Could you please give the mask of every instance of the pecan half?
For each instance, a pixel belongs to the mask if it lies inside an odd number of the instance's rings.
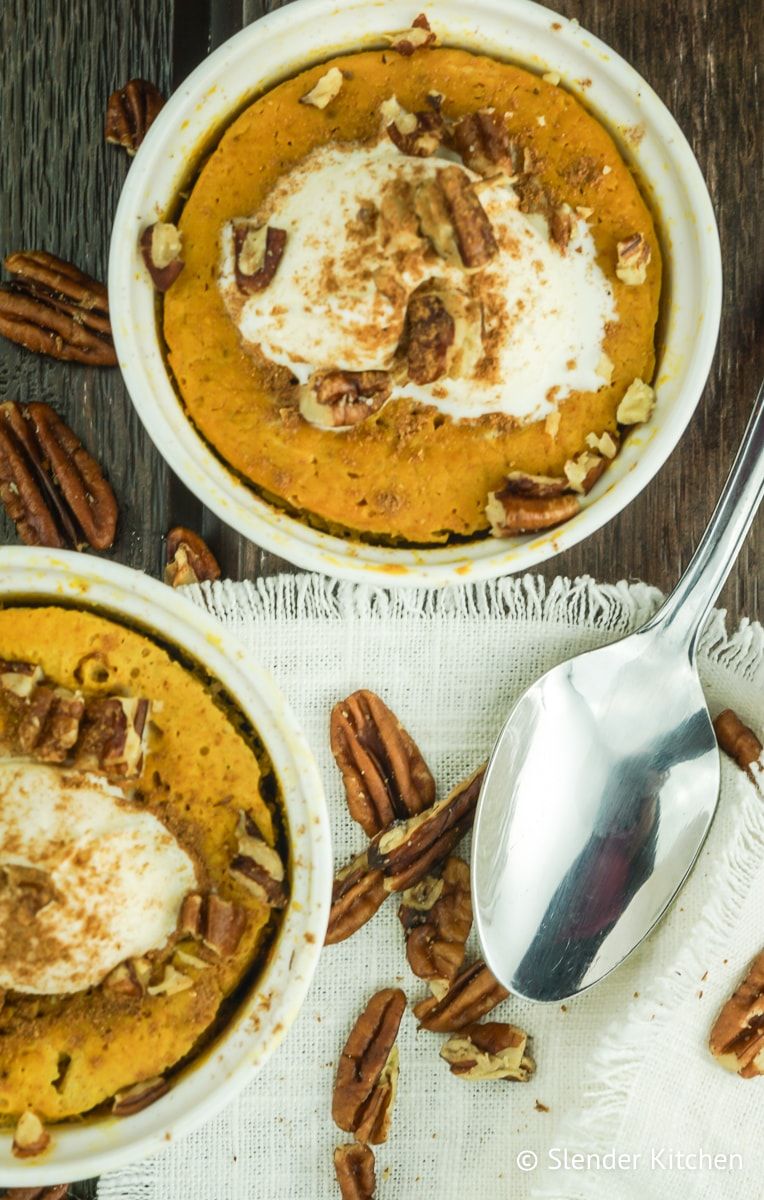
[[[69,1195],[69,1184],[60,1184],[51,1186],[11,1188],[4,1191],[2,1200],[65,1200]]]
[[[45,354],[60,360],[112,367],[117,361],[113,343],[106,288],[72,264],[44,251],[14,252],[5,259],[5,265],[12,277],[11,283],[0,286],[0,335],[35,352]]]
[[[253,221],[236,221],[233,225],[234,253],[234,268],[237,285],[240,291],[249,294],[260,292],[268,286],[274,277],[283,256],[287,239],[287,231],[273,226],[262,226]]]
[[[580,510],[580,503],[576,496],[550,494],[539,496],[517,493],[513,484],[498,491],[489,493],[485,510],[493,537],[504,538],[538,531],[554,527],[576,515]]]
[[[157,1101],[169,1091],[169,1082],[160,1075],[136,1084],[115,1094],[112,1105],[112,1112],[115,1116],[124,1117],[129,1116],[141,1111]]]
[[[370,920],[389,894],[384,884],[384,876],[380,870],[369,868],[367,851],[363,851],[338,872],[334,879],[330,915],[324,944],[335,944],[348,938]]]
[[[764,949],[752,962],[746,976],[722,1009],[711,1031],[709,1045],[712,1054],[722,1066],[748,1079],[764,1073]]]
[[[750,766],[759,760],[762,754],[762,744],[751,729],[745,725],[732,709],[725,709],[714,719],[714,728],[720,748],[734,760],[741,769],[750,773]]]
[[[145,749],[145,737],[150,705],[147,699],[109,696],[90,699],[86,702],[81,731],[74,754],[74,766],[85,771],[99,771],[111,778],[125,780],[138,778],[142,771]]]
[[[288,892],[286,887],[284,866],[278,852],[265,841],[250,813],[241,810],[236,830],[238,852],[231,861],[230,872],[234,879],[252,893],[264,904],[275,909],[284,909],[288,902]]]
[[[427,876],[416,885],[403,893],[398,915],[406,935],[406,954],[411,969],[419,977],[446,989],[461,968],[464,959],[465,945],[472,923],[472,910],[469,866],[458,857],[450,857],[445,864],[440,877]]]
[[[651,260],[651,246],[641,233],[635,233],[617,243],[617,252],[616,275],[624,283],[631,286],[641,285],[646,281],[647,273],[647,268]]]
[[[339,430],[353,427],[378,411],[389,398],[391,391],[390,375],[385,371],[371,371],[355,372],[340,370],[333,370],[315,375],[299,392],[299,408],[304,419],[319,427]]]
[[[300,99],[300,103],[323,110],[339,94],[344,82],[344,77],[341,70],[336,67],[332,67],[320,77],[316,84],[305,94]]]
[[[354,1134],[360,1140],[377,1144],[386,1140],[390,1118],[390,1110],[395,1094],[395,1063],[391,1056],[406,1002],[405,994],[399,989],[386,988],[378,992],[371,998],[352,1029],[339,1060],[332,1101],[332,1117],[339,1128]]]
[[[178,931],[181,936],[189,934],[201,938],[205,945],[220,957],[227,957],[233,954],[236,950],[247,923],[247,916],[244,910],[232,902],[224,900],[214,892],[201,897],[198,893],[190,893],[184,898],[179,915]]]
[[[30,1109],[21,1114],[15,1127],[12,1144],[12,1153],[18,1158],[34,1157],[42,1153],[50,1143],[50,1136],[39,1117]]]
[[[522,169],[523,156],[521,148],[515,139],[511,138],[504,122],[493,109],[481,109],[460,119],[453,127],[450,134],[450,143],[467,167],[486,178],[503,175],[512,180]]]
[[[420,1027],[437,1032],[449,1032],[458,1030],[477,1021],[506,999],[509,993],[494,977],[484,962],[478,961],[465,969],[458,975],[447,992],[441,997],[431,996],[416,1004],[413,1010],[420,1022]]]
[[[527,1081],[535,1070],[535,1062],[526,1052],[528,1037],[524,1031],[512,1025],[498,1022],[488,1022],[484,1024],[470,1024],[451,1036],[440,1050],[441,1057],[450,1064],[451,1073],[467,1080],[500,1080]]]
[[[204,540],[193,531],[185,527],[177,526],[169,531],[166,544],[167,562],[164,575],[165,582],[174,587],[211,580],[220,579],[221,572],[219,564]]]
[[[182,240],[180,232],[174,224],[167,222],[155,222],[142,230],[139,242],[142,257],[155,288],[161,293],[166,292],[178,278],[185,266],[182,256]]]
[[[446,137],[446,126],[438,106],[432,106],[426,110],[411,112],[402,107],[394,95],[382,104],[380,111],[385,130],[393,142],[404,155],[416,157],[427,157],[434,154]]]
[[[480,268],[494,258],[499,250],[490,221],[468,176],[460,167],[453,165],[438,172],[438,181],[453,228],[462,261],[467,268]]]
[[[409,57],[417,50],[435,45],[437,41],[437,36],[432,30],[425,14],[421,13],[413,20],[412,28],[390,35],[390,47],[401,55]]]
[[[369,845],[368,854],[369,866],[382,869],[388,891],[402,891],[415,885],[437,864],[447,857],[472,824],[485,769],[482,765],[477,771],[445,797],[430,808],[377,834]]]
[[[83,447],[76,436],[46,403],[36,402],[22,406],[10,401],[0,404],[0,497],[22,540],[28,544],[56,548],[90,546],[101,551],[112,545],[116,531],[117,505],[115,497],[98,464]]]
[[[334,1151],[334,1166],[342,1200],[374,1200],[376,1185],[374,1155],[369,1146],[354,1142],[336,1147]]]
[[[336,704],[332,710],[330,721],[330,740],[332,751],[343,778],[349,812],[371,838],[395,821],[418,813],[432,804],[435,797],[435,782],[416,744],[394,714],[374,692],[362,688]]]
[[[164,97],[154,84],[144,79],[136,78],[130,80],[120,89],[115,90],[110,96],[107,105],[105,121],[105,141],[123,147],[130,156],[134,156],[141,144],[149,128],[165,103]]]
[[[435,292],[415,292],[410,298],[407,310],[407,362],[409,379],[420,385],[432,383],[447,373],[451,351],[454,343],[456,326],[454,320],[440,295]]]

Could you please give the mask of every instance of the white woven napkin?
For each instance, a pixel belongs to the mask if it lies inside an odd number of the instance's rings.
[[[541,1195],[559,1200],[702,1200],[748,1200],[761,1194],[764,1160],[759,1148],[764,1083],[730,1077],[709,1058],[705,1045],[715,1013],[764,939],[764,801],[742,773],[725,760],[720,810],[703,854],[670,917],[624,967],[592,991],[562,1009],[509,999],[493,1014],[529,1030],[538,1071],[528,1084],[470,1083],[454,1078],[438,1055],[441,1037],[417,1030],[411,1013],[405,1015],[399,1036],[401,1077],[391,1136],[376,1152],[379,1200],[477,1200]],[[513,698],[548,666],[580,650],[614,639],[640,623],[656,608],[659,593],[642,584],[597,585],[590,580],[507,579],[470,590],[391,594],[306,576],[207,586],[188,593],[233,629],[277,678],[308,734],[325,778],[338,863],[364,845],[364,835],[350,820],[328,742],[328,715],[334,701],[362,685],[378,691],[400,716],[423,750],[443,793],[485,758]],[[216,1119],[153,1159],[102,1179],[99,1200],[327,1200],[336,1196],[331,1149],[346,1138],[331,1125],[330,1106],[336,1059],[354,1019],[369,996],[380,987],[399,983],[413,1002],[426,992],[406,966],[395,901],[389,901],[367,927],[343,944],[326,949],[302,1013],[286,1041],[241,1098]],[[764,631],[746,622],[729,639],[717,612],[704,636],[700,667],[712,709],[731,705],[758,730],[764,723]],[[731,1155],[731,1169],[667,1167],[671,1151]],[[635,1169],[609,1170],[609,1151],[640,1153]],[[602,1156],[579,1168],[575,1152]],[[569,1169],[555,1169],[567,1147]]]

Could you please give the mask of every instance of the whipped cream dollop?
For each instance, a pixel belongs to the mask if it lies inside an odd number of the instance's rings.
[[[617,316],[611,286],[596,261],[596,246],[586,223],[573,212],[570,242],[563,251],[551,240],[544,216],[519,211],[517,196],[505,177],[484,180],[464,167],[470,179],[479,183],[479,195],[498,244],[498,253],[481,271],[465,271],[463,264],[441,258],[408,221],[400,203],[402,191],[432,179],[455,158],[446,151],[425,159],[406,156],[385,136],[374,144],[328,144],[318,148],[279,179],[253,220],[287,231],[286,247],[275,275],[264,290],[245,296],[236,283],[233,221],[223,229],[219,284],[229,312],[245,341],[257,346],[267,359],[288,368],[302,385],[318,370],[391,370],[405,330],[407,306],[412,293],[426,284],[455,293],[480,313],[477,350],[458,356],[452,371],[433,382],[421,384],[394,373],[393,394],[435,406],[456,420],[500,413],[524,422],[543,418],[573,391],[595,391],[603,385],[602,360],[606,324]]]
[[[69,994],[95,986],[123,960],[163,946],[174,931],[183,897],[197,885],[193,862],[168,829],[154,815],[125,800],[122,792],[97,775],[72,772],[48,765],[8,760],[0,762],[0,988],[35,994]]]

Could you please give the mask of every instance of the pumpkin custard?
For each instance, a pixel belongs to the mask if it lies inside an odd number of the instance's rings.
[[[127,1116],[159,1098],[171,1085],[173,1071],[207,1044],[271,943],[287,896],[277,792],[265,752],[217,685],[140,632],[93,613],[64,607],[18,607],[0,610],[0,1122],[15,1125],[14,1151],[20,1155],[39,1153],[47,1143],[46,1124],[94,1112]]]
[[[652,217],[626,164],[605,128],[550,74],[543,78],[494,59],[438,46],[423,16],[404,34],[391,36],[389,49],[345,55],[280,84],[251,104],[227,129],[197,177],[177,222],[185,267],[164,297],[163,321],[169,364],[190,417],[220,458],[270,501],[335,534],[386,544],[430,545],[483,535],[508,536],[549,527],[574,515],[618,449],[626,428],[649,418],[653,404],[654,338],[661,286],[661,257]]]

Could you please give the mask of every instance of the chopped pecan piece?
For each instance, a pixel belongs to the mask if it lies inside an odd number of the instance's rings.
[[[44,251],[15,252],[5,259],[5,265],[12,277],[11,283],[0,287],[0,335],[35,352],[45,354],[60,360],[104,366],[116,365],[116,356],[113,344],[106,288],[72,264]]]
[[[106,990],[123,995],[134,997],[142,996],[147,988],[152,968],[149,960],[142,957],[129,959],[117,966],[103,981],[102,985]]]
[[[398,915],[406,935],[406,955],[412,971],[421,978],[446,987],[453,981],[463,963],[465,946],[472,922],[472,911],[469,868],[464,861],[452,856],[446,862],[440,877],[427,876],[416,885],[403,893]]]
[[[467,1080],[504,1080],[527,1081],[536,1069],[532,1058],[526,1054],[527,1034],[522,1030],[509,1024],[493,1022],[482,1024],[469,1024],[448,1039],[440,1051],[441,1057],[450,1064],[451,1073]]]
[[[381,870],[369,868],[367,851],[363,851],[336,874],[333,885],[331,908],[325,944],[335,944],[349,937],[370,920],[389,894],[384,884],[384,877]]]
[[[167,222],[154,222],[142,231],[139,242],[142,257],[156,290],[163,294],[169,289],[184,269],[185,263],[182,257],[182,240],[180,232],[174,224]]]
[[[334,1151],[334,1166],[342,1200],[374,1200],[376,1185],[374,1155],[369,1146],[354,1142],[336,1147]]]
[[[158,1100],[169,1091],[169,1082],[160,1075],[136,1084],[115,1094],[112,1105],[112,1113],[117,1116],[124,1117],[132,1115],[143,1110]]]
[[[453,228],[462,261],[467,268],[481,268],[495,257],[498,248],[490,221],[468,176],[460,167],[453,165],[438,172],[438,181]]]
[[[646,282],[647,268],[651,260],[651,246],[642,234],[635,233],[627,238],[617,243],[617,256],[616,275],[624,283],[631,286],[636,286]]]
[[[589,451],[585,451],[564,463],[564,472],[571,490],[580,494],[588,494],[604,472],[607,466],[607,459]]]
[[[630,385],[621,400],[615,417],[620,425],[631,425],[647,421],[651,416],[655,403],[655,393],[653,388],[638,377]]]
[[[435,782],[416,744],[394,714],[375,693],[363,688],[336,704],[330,717],[330,738],[332,751],[342,774],[350,814],[371,838],[393,822],[418,813],[432,804],[435,797]]]
[[[603,457],[611,460],[616,456],[618,448],[618,434],[614,435],[605,430],[600,436],[592,432],[586,435],[586,445]]]
[[[487,179],[502,174],[511,180],[522,170],[522,152],[517,142],[511,138],[504,122],[493,109],[481,109],[460,119],[451,130],[451,144],[468,168]]]
[[[108,696],[89,699],[86,704],[81,732],[74,755],[74,765],[81,770],[102,772],[111,778],[124,780],[139,778],[142,769],[145,749],[144,741],[150,706],[146,699]]]
[[[203,942],[220,957],[228,957],[235,953],[247,923],[247,917],[245,911],[231,902],[224,900],[214,893],[209,893],[203,907],[200,931]]]
[[[334,370],[315,375],[308,384],[300,389],[299,408],[304,419],[320,427],[338,430],[355,426],[379,410],[391,395],[391,381],[387,371],[369,371],[357,372]]]
[[[509,993],[495,978],[483,961],[478,961],[462,971],[456,978],[447,992],[441,997],[433,995],[416,1004],[413,1011],[420,1021],[420,1027],[437,1032],[449,1032],[458,1030],[477,1021],[506,999]]]
[[[741,769],[750,773],[750,766],[759,760],[762,754],[762,744],[754,733],[738,716],[732,709],[725,709],[714,719],[714,728],[720,748],[734,760]]]
[[[161,93],[154,84],[144,79],[135,78],[128,81],[123,88],[115,90],[110,96],[107,105],[105,123],[105,141],[121,146],[133,157],[144,139],[146,134],[165,102]]]
[[[320,77],[316,84],[305,94],[300,99],[300,103],[323,110],[339,94],[344,82],[344,77],[341,70],[336,67],[332,67]]]
[[[167,536],[167,564],[165,568],[165,582],[174,587],[211,580],[219,580],[221,573],[219,564],[204,540],[193,531],[185,527],[178,526],[171,529]]]
[[[195,937],[201,936],[202,932],[204,915],[204,899],[199,893],[189,893],[184,898],[182,902],[178,922],[178,934],[181,936],[189,934]]]
[[[489,493],[485,511],[491,527],[492,536],[502,538],[535,532],[556,526],[576,515],[580,509],[580,503],[575,496],[550,494],[546,496],[537,496],[517,494],[510,488],[506,487],[498,491]]]
[[[27,699],[45,676],[39,664],[27,662],[0,660],[0,689],[19,699]]]
[[[402,891],[416,884],[450,853],[472,824],[485,769],[481,767],[444,798],[428,809],[377,834],[369,845],[368,860],[371,867],[380,867],[385,877],[385,885],[388,891]]]
[[[410,112],[402,107],[394,95],[382,104],[380,111],[385,129],[392,141],[404,155],[416,157],[427,157],[435,153],[446,137],[446,127],[439,108],[432,106],[426,110]]]
[[[414,192],[413,203],[421,232],[428,239],[439,256],[453,265],[461,265],[462,261],[449,210],[442,190],[437,179],[430,179],[419,185]]]
[[[241,810],[237,826],[237,840],[238,852],[231,861],[230,872],[235,880],[250,891],[264,904],[275,909],[284,909],[288,902],[284,866],[278,852],[265,841],[250,813]]]
[[[244,221],[240,220],[233,223],[234,253],[234,268],[237,285],[240,291],[247,294],[253,294],[264,290],[274,278],[284,253],[287,239],[287,231],[273,226],[262,226],[253,221]]]
[[[15,1127],[12,1145],[12,1151],[15,1156],[20,1158],[34,1157],[42,1153],[50,1143],[50,1136],[39,1117],[30,1109],[21,1114]]]
[[[567,249],[573,230],[573,218],[572,211],[566,203],[553,209],[549,217],[550,238],[563,252]]]
[[[0,698],[7,712],[3,737],[3,753],[28,755],[38,761],[63,764],[83,770],[100,772],[111,778],[126,779],[139,777],[141,771],[144,751],[144,737],[150,706],[149,701],[137,698],[105,696],[87,697],[46,681],[43,672],[33,664],[0,664],[15,669],[0,675]],[[1,681],[11,677],[13,686],[5,687]]]
[[[712,1054],[723,1067],[739,1074],[745,1079],[764,1074],[764,950],[751,963],[746,976],[722,1009],[711,1031],[709,1045]]]
[[[65,763],[78,740],[85,707],[84,698],[60,688],[40,684],[22,709],[16,732],[18,746],[25,755],[29,755],[42,762]]]
[[[432,30],[425,14],[421,13],[413,20],[411,28],[390,36],[390,48],[407,57],[413,55],[416,50],[433,46],[437,41],[437,36]]]
[[[55,549],[67,547],[80,548],[86,545],[102,550],[112,545],[116,531],[117,513],[116,499],[98,464],[83,447],[75,435],[46,403],[36,402],[22,406],[11,401],[0,404],[0,497],[22,540],[31,545],[44,545]]]
[[[407,312],[407,358],[409,379],[420,385],[432,383],[447,373],[451,351],[455,340],[455,323],[441,296],[435,292],[414,292],[409,302]]]
[[[7,864],[0,868],[0,890],[7,890],[11,899],[11,908],[18,923],[25,926],[31,925],[39,912],[55,899],[59,897],[51,878],[46,871],[21,865]]]
[[[156,984],[146,987],[147,994],[151,996],[173,995],[193,987],[193,981],[190,977],[177,970],[172,964],[168,963],[165,967],[162,979]]]
[[[354,1134],[360,1140],[377,1144],[386,1140],[395,1090],[396,1062],[391,1056],[406,1002],[405,994],[399,989],[388,988],[378,992],[371,998],[352,1029],[339,1060],[332,1102],[332,1117],[339,1128]]]

